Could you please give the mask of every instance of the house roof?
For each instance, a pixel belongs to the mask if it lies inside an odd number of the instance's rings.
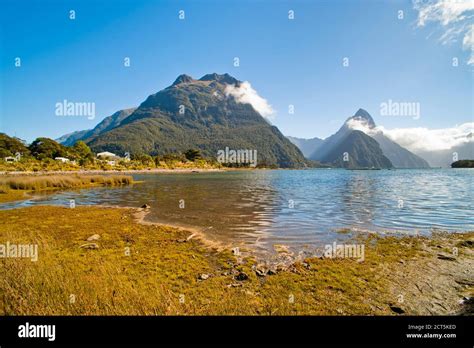
[[[106,152],[103,152],[97,153],[97,157],[101,156],[104,157],[116,157],[117,155],[113,153],[105,151]]]

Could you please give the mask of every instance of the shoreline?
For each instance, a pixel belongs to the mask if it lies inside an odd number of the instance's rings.
[[[146,226],[154,226],[166,228],[172,228],[182,232],[189,233],[189,235],[186,239],[186,243],[192,239],[197,240],[210,249],[218,251],[231,251],[235,246],[212,240],[206,236],[202,229],[198,227],[179,225],[181,224],[155,221],[146,221],[146,217],[149,213],[149,209],[139,207],[108,205],[107,205],[98,204],[100,205],[85,205],[85,207],[96,207],[114,209],[124,209],[133,211],[133,216],[136,223]]]
[[[69,175],[73,174],[80,175],[92,175],[125,174],[178,174],[201,173],[227,172],[232,171],[263,171],[292,170],[340,170],[361,171],[365,171],[365,169],[351,169],[332,167],[317,167],[295,168],[229,168],[225,167],[219,168],[176,168],[172,169],[160,168],[138,169],[120,170],[83,169],[77,170],[53,170],[31,171],[0,171],[0,177],[5,176],[26,176],[49,175]],[[424,168],[424,170],[455,169],[473,169],[471,168],[452,168],[434,167],[432,168]],[[420,170],[417,168],[394,168],[392,169],[379,169],[382,170]]]
[[[73,174],[80,175],[101,174],[105,175],[110,174],[166,174],[171,173],[182,174],[208,172],[222,172],[236,169],[231,169],[209,168],[207,169],[199,168],[168,169],[152,168],[149,169],[123,170],[88,170],[66,171],[36,171],[38,172],[30,171],[0,171],[0,176],[19,176],[56,175],[68,175]]]

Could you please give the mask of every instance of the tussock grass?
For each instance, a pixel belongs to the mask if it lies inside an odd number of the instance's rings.
[[[133,183],[133,179],[131,176],[119,175],[48,175],[42,176],[27,176],[5,177],[0,177],[0,193],[7,193],[8,189],[17,190],[30,190],[34,191],[57,188],[74,188],[92,185],[112,186],[119,185],[124,185]]]
[[[247,259],[239,264],[230,252],[210,250],[197,241],[178,242],[188,236],[188,232],[166,227],[138,224],[133,218],[133,210],[92,207],[69,208],[49,206],[37,206],[25,208],[0,211],[0,243],[38,244],[38,262],[26,259],[0,258],[0,315],[355,315],[391,315],[388,303],[396,303],[396,297],[390,294],[387,283],[390,268],[400,265],[399,261],[422,257],[421,240],[414,238],[382,238],[371,236],[359,241],[366,244],[365,261],[360,263],[349,259],[306,259],[306,265],[296,263],[293,270],[261,278],[252,271],[253,260]],[[99,234],[98,249],[88,250],[81,247],[92,234]],[[244,271],[249,279],[242,281],[235,280],[235,274]],[[209,274],[209,279],[199,280],[200,274]]]

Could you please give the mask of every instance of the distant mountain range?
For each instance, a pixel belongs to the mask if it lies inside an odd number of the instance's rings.
[[[249,103],[244,102],[229,92],[229,87],[240,92],[242,82],[227,74],[220,75],[215,73],[206,75],[197,80],[187,75],[180,75],[172,85],[150,96],[137,108],[122,110],[106,118],[93,129],[71,133],[58,139],[63,144],[72,144],[79,140],[85,141],[94,152],[109,151],[122,155],[126,152],[133,154],[145,154],[156,155],[182,152],[194,148],[200,149],[204,155],[215,158],[218,151],[228,148],[236,150],[257,150],[257,165],[291,168],[305,167],[308,162],[299,149],[284,136],[276,127],[272,125]]]
[[[319,138],[316,137],[311,139],[297,138],[298,137],[287,136],[288,139],[300,149],[305,157],[307,158],[316,151],[323,142],[323,140]]]
[[[56,139],[56,141],[66,146],[70,146],[74,145],[77,141],[81,140],[85,141],[114,128],[120,124],[122,120],[129,116],[137,108],[131,108],[118,111],[112,115],[105,118],[95,127],[89,130],[76,131],[62,136]]]
[[[474,142],[472,134],[468,134],[465,142],[449,150],[435,151],[418,151],[414,153],[403,147],[384,134],[381,127],[377,127],[372,117],[366,110],[360,109],[352,116],[348,118],[337,132],[325,139],[314,138],[306,139],[285,136],[256,110],[250,102],[243,102],[239,97],[245,90],[239,90],[244,83],[227,74],[214,74],[207,74],[198,80],[186,75],[179,75],[172,85],[150,96],[136,108],[121,110],[105,118],[93,129],[78,131],[60,137],[56,140],[64,145],[71,146],[79,140],[85,141],[94,152],[109,151],[121,155],[125,153],[158,155],[174,153],[181,153],[190,149],[200,149],[205,156],[215,158],[218,151],[227,148],[237,150],[257,150],[257,165],[290,168],[301,168],[310,164],[314,166],[319,162],[325,165],[348,168],[415,168],[448,167],[457,159],[474,159]],[[237,91],[237,96],[228,90]]]
[[[409,151],[393,141],[383,134],[383,132],[376,130],[376,125],[370,114],[365,109],[359,109],[353,116],[348,118],[339,130],[334,134],[323,140],[305,142],[304,139],[290,138],[303,152],[303,145],[306,158],[339,167],[356,168],[429,168],[429,164],[425,160]],[[368,135],[359,129],[368,129]],[[344,153],[347,153],[346,160],[344,160]]]
[[[77,141],[82,140],[87,142],[90,139],[116,127],[120,125],[123,120],[136,110],[136,108],[131,108],[118,111],[112,115],[105,118],[95,127],[93,129],[89,130],[76,131],[62,136],[55,140],[66,146],[70,146],[74,145]]]
[[[425,151],[417,151],[416,153],[424,158],[429,162],[432,167],[441,167],[446,168],[450,167],[452,163],[458,160],[474,160],[474,140],[471,132],[466,138],[465,143],[455,146],[450,149],[445,150]]]

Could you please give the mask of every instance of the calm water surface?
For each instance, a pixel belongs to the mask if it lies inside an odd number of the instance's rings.
[[[146,203],[151,204],[151,211],[147,220],[200,227],[211,240],[250,247],[258,251],[271,250],[274,244],[284,244],[295,250],[314,246],[344,238],[337,230],[346,228],[375,231],[381,233],[428,233],[436,229],[448,230],[452,232],[474,230],[473,197],[474,170],[462,169],[400,170],[359,171],[316,169],[312,170],[261,170],[234,172],[179,174],[154,174],[134,175],[135,180],[141,180],[145,183],[121,188],[98,188],[39,195],[28,201],[0,205],[0,209],[39,204],[69,205],[69,199],[75,199],[77,205],[103,204],[136,207]]]

